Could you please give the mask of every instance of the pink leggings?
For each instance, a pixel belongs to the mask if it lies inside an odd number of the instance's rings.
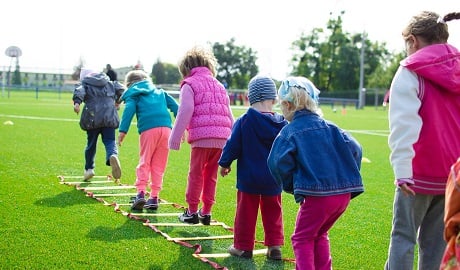
[[[169,152],[168,142],[171,131],[171,129],[167,127],[159,127],[157,128],[153,128],[145,131],[140,134],[139,143],[139,154],[140,156],[139,163],[136,169],[136,175],[137,179],[135,184],[138,192],[142,191],[145,192],[150,179],[150,188],[151,190],[150,197],[158,197],[159,193],[162,188],[164,174],[167,163]]]
[[[300,206],[297,217],[295,229],[291,239],[296,261],[296,270],[328,270],[332,269],[332,261],[330,251],[330,247],[328,235],[328,231],[345,211],[350,201],[350,193],[346,194],[320,197],[318,196],[308,196]]]

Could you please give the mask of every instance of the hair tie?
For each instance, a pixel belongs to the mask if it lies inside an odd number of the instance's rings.
[[[319,94],[320,92],[316,87],[311,81],[304,77],[289,77],[283,81],[282,82],[278,91],[278,93],[281,99],[291,102],[293,101],[292,97],[289,94],[291,90],[289,89],[292,87],[296,87],[301,89],[305,91],[313,100],[317,105],[319,101]]]
[[[439,18],[438,16],[437,23],[439,23],[445,24],[446,23],[442,17],[440,16]]]

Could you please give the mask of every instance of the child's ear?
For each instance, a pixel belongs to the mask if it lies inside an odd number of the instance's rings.
[[[283,100],[281,101],[281,105],[282,105],[288,109],[291,109],[292,103],[289,102],[285,100]]]

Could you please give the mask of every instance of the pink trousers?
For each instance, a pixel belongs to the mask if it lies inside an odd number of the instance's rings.
[[[218,161],[223,150],[219,148],[208,148],[192,147],[191,152],[190,164],[186,194],[186,202],[188,203],[189,213],[197,213],[200,202],[203,202],[201,214],[210,214],[213,206],[215,203],[215,197],[217,181],[218,165]]]
[[[145,191],[150,179],[150,197],[158,197],[159,193],[162,188],[163,182],[163,178],[167,163],[169,152],[168,142],[171,131],[171,129],[167,127],[159,127],[157,128],[153,128],[145,131],[140,134],[139,145],[139,157],[140,155],[139,163],[136,169],[136,182],[135,184],[138,192]]]
[[[328,235],[328,231],[345,211],[350,201],[350,193],[345,194],[321,197],[310,196],[306,197],[303,203],[301,204],[297,215],[295,229],[291,239],[296,262],[296,270],[328,270],[332,269],[332,261],[330,251],[330,245]]]

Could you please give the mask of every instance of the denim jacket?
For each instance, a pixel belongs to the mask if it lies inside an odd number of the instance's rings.
[[[351,193],[352,199],[364,191],[360,170],[362,154],[361,145],[349,134],[334,124],[325,120],[315,113],[307,110],[300,110],[295,113],[291,122],[281,130],[274,142],[267,161],[270,172],[284,191],[294,195],[296,202],[302,202],[305,196],[326,196]]]

